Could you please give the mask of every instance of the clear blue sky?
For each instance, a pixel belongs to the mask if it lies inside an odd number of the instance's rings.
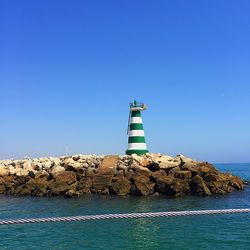
[[[168,1],[132,1],[100,0],[50,1],[1,0],[0,5],[0,92],[0,158],[18,158],[26,156],[54,156],[79,153],[114,154],[123,154],[127,147],[127,137],[126,132],[128,113],[128,103],[135,99],[146,103],[150,109],[142,113],[147,143],[150,151],[175,155],[180,153],[193,157],[198,160],[207,160],[213,162],[250,162],[250,0]]]

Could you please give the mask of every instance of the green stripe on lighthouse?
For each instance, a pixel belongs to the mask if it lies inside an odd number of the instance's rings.
[[[131,138],[130,136],[128,142],[131,143],[145,143],[145,137],[143,136],[132,136]]]
[[[134,123],[130,124],[130,130],[143,130],[143,124],[141,123]]]
[[[131,113],[131,117],[141,117],[141,112],[139,111],[132,111]]]

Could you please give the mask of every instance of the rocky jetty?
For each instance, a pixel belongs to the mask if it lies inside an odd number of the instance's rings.
[[[134,155],[114,156],[76,155],[68,157],[64,157],[54,158],[55,157],[15,160],[0,160],[0,194],[43,196],[52,196],[63,195],[66,197],[76,197],[86,194],[114,194],[123,196],[128,195],[154,196],[163,195],[173,196],[174,197],[188,195],[204,195],[225,194],[237,190],[242,190],[244,187],[244,183],[240,178],[228,173],[220,173],[213,165],[206,162],[198,162],[179,154],[175,157],[158,154],[147,154],[140,156],[133,154]]]

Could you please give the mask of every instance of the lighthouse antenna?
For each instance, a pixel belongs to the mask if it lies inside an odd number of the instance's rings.
[[[128,123],[127,130],[127,134],[129,134],[129,129],[131,116],[131,109],[129,112]]]

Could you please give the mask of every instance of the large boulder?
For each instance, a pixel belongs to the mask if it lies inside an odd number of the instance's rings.
[[[54,177],[55,176],[59,174],[65,172],[65,168],[59,165],[57,165],[53,167],[51,171],[51,173]]]
[[[175,197],[186,195],[190,193],[190,188],[189,184],[186,180],[180,179],[176,179],[175,177],[171,183],[168,188],[173,191]]]
[[[24,184],[19,187],[18,194],[25,195],[32,194],[30,195],[37,196],[43,196],[48,195],[50,194],[48,188],[50,184],[53,181],[49,180],[48,179],[48,174],[44,173],[40,173],[36,175],[35,178],[31,178]]]
[[[201,176],[197,175],[191,179],[190,183],[191,189],[191,193],[197,195],[208,195],[208,196],[212,194],[210,190]]]
[[[185,171],[186,170],[191,172],[193,176],[199,173],[199,171],[200,171],[197,163],[195,162],[189,161],[187,162],[183,162],[180,167],[181,167],[181,169]]]
[[[148,159],[144,158],[141,162],[140,160],[140,165],[143,167],[149,167],[152,163],[152,161]]]
[[[238,190],[243,190],[244,188],[244,183],[245,185],[244,181],[242,181],[239,177],[235,176],[233,176],[230,174],[228,174],[230,178],[229,185],[235,189]]]
[[[189,193],[190,192],[190,188],[188,182],[185,180],[180,179],[176,178],[172,175],[167,175],[165,171],[161,170],[161,171],[154,172],[152,175],[155,180],[156,185],[155,186],[155,190],[160,193],[167,195],[176,196],[182,196]]]
[[[93,179],[90,177],[83,177],[79,180],[78,185],[78,189],[81,194],[91,194],[91,190],[93,183]]]
[[[155,190],[160,193],[168,195],[173,195],[175,194],[173,190],[171,188],[170,190],[170,185],[173,183],[174,179],[172,176],[168,176],[164,170],[162,170],[152,173],[152,178],[154,179],[155,185]]]
[[[190,180],[192,178],[192,174],[191,171],[187,170],[179,170],[181,171],[177,171],[174,173],[174,177],[179,179],[186,180]]]
[[[28,176],[29,175],[29,171],[26,169],[20,168],[16,168],[15,172],[16,176]]]
[[[208,173],[203,177],[207,184],[207,185],[214,194],[225,194],[232,191],[234,189],[240,190],[244,188],[244,184],[242,180],[240,178],[230,175],[232,174],[216,173],[218,174],[212,173]]]
[[[69,185],[73,183],[77,180],[76,177],[76,176],[75,172],[71,171],[64,171],[66,172],[62,172],[55,174],[57,175],[53,175],[54,179],[56,182],[60,182],[67,183]]]
[[[126,177],[122,176],[114,176],[112,180],[112,181],[110,189],[111,194],[117,194],[121,196],[128,195],[130,192],[131,188],[131,184],[129,180]]]
[[[180,161],[175,160],[174,158],[166,155],[156,155],[156,157],[152,158],[153,163],[158,165],[159,167],[159,169],[163,169],[167,170],[167,171],[180,165]]]
[[[194,160],[190,158],[180,154],[178,154],[174,159],[183,163],[188,162],[196,162]]]
[[[19,185],[19,183],[16,176],[12,175],[7,176],[3,177],[4,179],[5,193],[8,194],[15,194],[16,192],[16,190]]]
[[[0,177],[8,176],[10,171],[8,171],[10,170],[0,165]]]
[[[33,171],[34,169],[33,165],[32,164],[32,160],[26,160],[28,161],[24,161],[22,164],[23,169],[25,169],[29,171]]]
[[[72,171],[64,171],[66,172],[62,172],[55,175],[53,175],[54,179],[54,181],[50,183],[49,187],[51,191],[51,193],[56,195],[60,194],[64,194],[66,191],[70,189],[70,185],[77,181],[76,177],[76,173]]]
[[[4,160],[3,163],[5,166],[15,166],[15,161],[11,160]]]
[[[4,177],[0,177],[0,194],[3,194],[4,193],[6,188],[5,187],[5,182]]]
[[[134,183],[132,186],[132,190],[131,188],[132,193],[139,195],[140,195],[144,196],[149,195],[154,193],[154,189],[155,183],[152,183],[150,180],[150,176],[149,178],[148,172],[146,175],[140,172],[138,172],[133,175],[132,174],[132,178]]]
[[[61,165],[61,161],[60,158],[54,157],[49,157],[48,159],[51,161],[52,165],[52,166],[57,165]]]
[[[158,154],[159,155],[155,155],[153,158],[152,156],[153,161],[159,164],[160,163],[164,162],[173,161],[174,159],[173,157],[166,155],[162,155]]]
[[[179,162],[169,161],[163,161],[165,162],[160,162],[159,164],[159,168],[162,169],[169,170],[179,166]]]
[[[136,163],[140,164],[140,161],[141,163],[144,159],[143,156],[140,156],[136,154],[132,154],[131,157],[132,162],[136,162]]]
[[[65,159],[62,163],[62,164],[66,170],[75,171],[77,171],[78,168],[82,168],[83,166],[83,164],[79,162],[74,160],[75,159],[69,158],[67,159]]]
[[[135,172],[138,173],[143,174],[147,176],[150,176],[151,175],[151,171],[146,167],[144,167],[140,165],[136,165],[134,168]]]
[[[202,163],[198,163],[197,166],[199,170],[199,171],[202,176],[207,174],[210,173],[218,174],[219,172],[213,165],[206,162],[200,162]]]

